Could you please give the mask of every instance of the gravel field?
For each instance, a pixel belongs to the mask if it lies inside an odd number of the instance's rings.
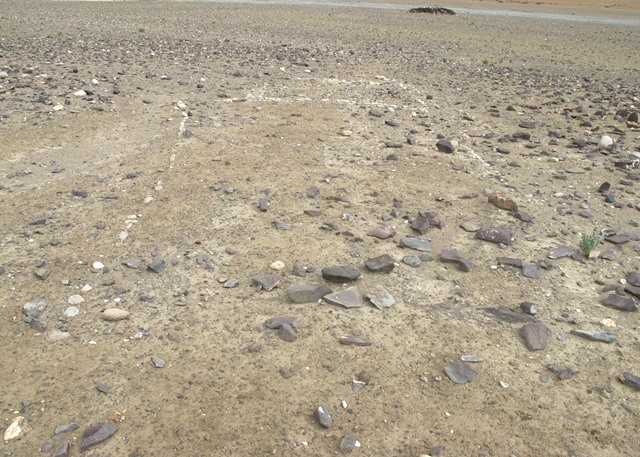
[[[546,4],[451,1],[455,15],[413,14],[403,7],[165,2],[51,2],[0,1],[0,311],[2,456],[323,456],[348,454],[381,457],[514,456],[627,457],[640,455],[640,199],[640,52],[640,27],[624,21],[640,20],[640,10],[629,0],[611,6],[600,0]],[[477,9],[564,15],[559,19],[468,13]],[[584,16],[622,22],[579,21]]]

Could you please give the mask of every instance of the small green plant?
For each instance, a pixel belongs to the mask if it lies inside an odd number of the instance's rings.
[[[596,235],[590,235],[586,234],[582,236],[580,243],[580,249],[582,253],[585,257],[589,257],[589,254],[598,246],[601,241],[600,237]]]
[[[139,29],[138,27],[138,32],[142,33],[145,32],[145,29],[141,27]]]
[[[485,58],[485,59],[482,60],[483,65],[487,65],[489,64],[489,60]]]

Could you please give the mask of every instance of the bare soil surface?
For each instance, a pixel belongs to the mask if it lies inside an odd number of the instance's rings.
[[[640,135],[636,114],[640,103],[640,27],[471,15],[439,16],[381,9],[201,3],[1,2],[0,9],[0,311],[2,456],[69,455],[109,456],[334,455],[347,451],[364,456],[640,456],[640,385],[640,320],[634,294],[639,293],[640,205],[638,198]],[[293,304],[286,289],[300,284],[326,284],[335,292],[354,286],[364,295],[381,285],[395,298],[394,306],[346,308],[324,302]],[[550,336],[541,350],[530,351],[521,333],[527,319],[534,319]],[[325,280],[320,270],[331,265],[351,265],[362,275],[348,285]],[[265,319],[286,316],[298,318],[294,342],[265,326]],[[444,368],[471,357],[475,378],[464,384],[453,383]],[[371,272],[363,262],[386,253],[396,262],[391,273]],[[498,227],[511,232],[503,245],[477,239],[477,230]],[[590,260],[579,252],[582,236],[607,234]],[[570,331],[612,331],[615,342],[591,341]],[[430,253],[402,247],[406,237],[429,238]],[[269,292],[255,285],[254,277],[274,274],[280,283]],[[397,234],[385,240],[367,235],[378,226],[391,226]],[[332,425],[325,429],[314,415],[320,404],[332,415]],[[93,424],[104,426],[87,451],[82,442]],[[603,306],[604,299],[627,299],[630,312]],[[28,317],[24,304],[44,299],[46,308]],[[488,200],[496,193],[518,206],[500,209]],[[452,248],[473,265],[441,260]],[[578,251],[573,257],[549,258],[562,245]],[[431,215],[425,234],[414,230],[421,213]],[[343,335],[367,340],[368,346],[341,345]],[[105,320],[106,308],[129,313],[121,320]],[[536,303],[537,315],[523,314],[521,302]],[[451,153],[435,146],[441,140],[450,141]],[[74,423],[67,432],[55,428]]]

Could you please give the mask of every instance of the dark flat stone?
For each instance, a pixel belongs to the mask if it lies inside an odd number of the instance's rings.
[[[274,274],[268,274],[256,276],[252,278],[252,284],[257,287],[266,291],[270,291],[277,286],[280,282],[280,277]]]
[[[117,425],[113,422],[110,421],[94,425],[85,430],[83,436],[83,440],[80,446],[80,454],[91,448],[103,442],[112,436],[117,430]]]
[[[629,284],[640,287],[640,274],[634,271],[632,271],[626,275],[626,279]]]
[[[516,312],[504,307],[497,308],[486,308],[485,312],[493,316],[502,321],[510,323],[517,323],[534,322],[535,318],[530,315]]]
[[[281,340],[288,342],[292,342],[296,340],[297,339],[297,335],[293,326],[288,324],[284,324],[279,328],[279,332],[278,333]]]
[[[621,296],[614,293],[607,296],[602,302],[603,305],[607,307],[622,311],[630,312],[638,310],[638,306],[633,298]]]
[[[638,390],[640,390],[640,377],[632,374],[633,373],[628,372],[624,372],[623,375],[623,382],[627,385]]]
[[[468,364],[462,361],[455,362],[456,363],[449,365],[444,368],[445,372],[451,381],[458,384],[464,384],[473,380],[477,375],[476,371]]]
[[[623,292],[627,292],[639,298],[640,298],[640,287],[638,287],[630,285],[625,285],[622,289]],[[616,292],[618,292],[618,290],[616,287]]]
[[[541,271],[539,267],[536,265],[526,265],[522,267],[521,274],[525,277],[532,279],[539,279],[541,275]]]
[[[397,231],[393,227],[387,226],[379,226],[367,233],[367,235],[381,239],[387,239],[395,235]]]
[[[449,153],[453,153],[455,149],[451,141],[444,139],[440,139],[436,144],[436,148],[441,152]]]
[[[508,211],[518,211],[518,207],[516,203],[510,198],[504,195],[498,193],[494,193],[488,196],[488,202],[501,209]]]
[[[364,298],[357,288],[358,287],[353,287],[337,292],[325,296],[324,299],[327,303],[342,306],[346,308],[355,308],[364,306]]]
[[[536,351],[545,349],[547,346],[551,332],[543,323],[526,323],[520,330],[520,335],[524,340],[525,346],[531,351]]]
[[[356,268],[345,265],[340,266],[332,266],[326,267],[322,269],[322,275],[326,280],[336,282],[346,282],[353,281],[359,278],[361,274]]]
[[[524,222],[531,222],[533,218],[532,217],[532,216],[527,213],[520,211],[516,211],[513,215],[520,220]]]
[[[608,343],[614,342],[617,338],[617,335],[613,332],[597,330],[596,331],[592,331],[573,329],[569,333],[589,340]]]
[[[513,258],[507,257],[498,257],[497,260],[499,264],[511,266],[518,268],[522,268],[523,266],[523,261],[520,259]]]
[[[534,303],[528,302],[521,302],[520,307],[524,313],[528,314],[529,315],[533,315],[537,314],[538,305]]]
[[[419,216],[411,223],[411,228],[421,234],[421,235],[427,232],[431,224],[431,219],[427,217]]]
[[[328,294],[333,293],[330,287],[324,284],[302,284],[300,285],[293,285],[286,290],[286,294],[289,299],[295,303],[309,303],[316,302]]]
[[[322,215],[322,211],[318,210],[313,210],[309,209],[311,210],[306,210],[305,209],[304,214],[308,215],[312,217],[317,217],[321,215]]]
[[[148,271],[156,273],[161,273],[164,271],[165,267],[165,261],[160,259],[157,259],[148,264],[147,269]]]
[[[365,265],[370,271],[375,272],[389,273],[393,270],[395,266],[394,259],[385,253],[384,255],[383,255],[365,260]]]
[[[427,239],[408,237],[403,237],[401,241],[402,246],[423,252],[431,252],[431,246],[430,244],[431,240]]]
[[[512,238],[513,238],[512,232],[502,227],[493,227],[480,230],[481,231],[476,232],[475,238],[478,239],[495,243],[509,245],[513,242]]]

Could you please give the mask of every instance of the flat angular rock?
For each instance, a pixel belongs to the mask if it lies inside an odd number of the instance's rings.
[[[640,298],[640,287],[638,287],[630,285],[627,285],[623,287],[623,291],[626,292],[627,292],[635,296],[636,297]]]
[[[52,455],[52,457],[69,457],[70,454],[69,443],[68,441],[63,443],[56,449]]]
[[[422,262],[422,261],[419,256],[413,255],[403,256],[402,262],[406,264],[413,267],[418,267]]]
[[[256,276],[252,278],[252,284],[262,290],[270,291],[277,286],[280,282],[280,277],[274,274],[267,274],[263,275]]]
[[[532,217],[532,216],[527,213],[520,211],[516,211],[513,215],[518,219],[524,222],[531,222],[533,218]]]
[[[267,319],[264,323],[267,328],[272,329],[279,329],[284,325],[288,325],[294,328],[296,328],[298,324],[298,319],[295,317],[290,317],[278,317]]]
[[[621,296],[614,293],[607,296],[602,302],[603,305],[607,307],[622,311],[630,312],[638,310],[638,306],[633,298]]]
[[[526,265],[522,267],[521,274],[525,277],[532,279],[539,279],[541,275],[541,271],[539,267],[536,265]]]
[[[366,267],[371,271],[374,272],[390,273],[395,267],[394,259],[388,255],[386,254],[380,256],[368,259],[364,262]]]
[[[319,196],[320,195],[320,191],[318,187],[316,186],[311,186],[307,191],[307,197],[311,198],[315,198]]]
[[[626,281],[630,284],[634,286],[640,287],[640,274],[634,271],[632,271],[626,275]]]
[[[615,245],[624,244],[630,241],[631,241],[631,239],[628,235],[624,234],[619,234],[621,235],[615,235],[607,237],[606,236],[606,241],[610,242]]]
[[[535,121],[522,121],[521,123],[520,121],[519,127],[529,129],[533,129],[537,126],[536,125]]]
[[[538,305],[534,303],[528,302],[522,302],[520,305],[521,310],[525,313],[529,315],[533,315],[537,314]]]
[[[43,267],[44,268],[39,268],[34,271],[35,276],[42,280],[45,280],[50,276],[51,270]]]
[[[312,217],[318,217],[322,215],[322,211],[309,209],[310,210],[305,210],[304,213],[305,214]]]
[[[153,261],[147,266],[147,270],[151,272],[158,273],[158,274],[163,272],[165,268],[165,261],[160,259],[158,259]]]
[[[280,338],[284,341],[288,342],[292,342],[296,340],[297,339],[297,335],[295,331],[294,327],[288,324],[283,324],[279,329],[278,333]]]
[[[420,215],[411,223],[411,228],[416,231],[422,235],[427,232],[430,226],[432,221],[429,217],[424,217]]]
[[[166,361],[165,360],[161,358],[156,356],[152,356],[151,359],[152,362],[156,368],[162,368],[166,365]]]
[[[42,299],[39,299],[30,301],[23,305],[23,311],[25,315],[34,318],[38,318],[46,308],[48,304],[47,300]]]
[[[342,306],[346,308],[355,308],[364,306],[364,299],[362,295],[356,287],[352,287],[341,291],[326,295],[324,298],[325,301],[330,304]]]
[[[460,224],[460,227],[464,229],[465,231],[470,232],[476,232],[482,229],[482,224],[475,222],[469,221],[465,221]]]
[[[624,372],[623,375],[623,382],[627,385],[638,390],[640,390],[640,377],[632,374],[633,373],[628,372]]]
[[[331,288],[324,284],[303,284],[299,285],[294,285],[286,289],[286,295],[292,302],[301,304],[302,303],[309,303],[316,302],[332,292]]]
[[[500,244],[511,245],[513,241],[513,237],[512,232],[502,227],[493,227],[491,228],[483,229],[477,232],[474,238],[495,243]]]
[[[518,207],[516,203],[510,198],[506,196],[499,193],[494,193],[488,196],[488,202],[501,209],[508,211],[518,211]]]
[[[555,249],[548,254],[548,258],[552,259],[556,259],[568,257],[572,257],[572,258],[577,256],[582,257],[582,255],[578,249],[573,247],[567,246],[560,246]]]
[[[613,342],[617,339],[617,335],[613,332],[597,330],[595,331],[582,330],[576,329],[572,329],[569,333],[586,339],[594,341],[609,343]]]
[[[355,437],[351,431],[341,439],[340,445],[340,449],[342,453],[349,453],[353,451],[353,449],[357,448],[361,446],[359,442]]]
[[[42,216],[37,216],[29,222],[29,225],[42,225],[46,223],[46,217]]]
[[[442,139],[436,143],[436,147],[440,152],[451,153],[452,153],[456,150],[450,140]]]
[[[351,336],[343,336],[339,338],[339,342],[344,345],[365,346],[371,346],[371,342],[365,339]]]
[[[472,267],[472,262],[466,259],[462,258],[458,251],[455,249],[449,249],[447,250],[443,250],[440,257],[440,261],[453,262],[457,263],[460,270],[466,272],[471,271]]]
[[[142,265],[141,261],[137,259],[130,258],[123,261],[122,264],[131,269],[140,269]]]
[[[328,410],[325,405],[321,405],[316,408],[314,415],[319,424],[326,428],[330,428],[332,425],[332,418]]]
[[[395,228],[388,226],[379,226],[367,233],[367,235],[381,239],[387,239],[394,236],[396,232]]]
[[[468,364],[462,361],[459,361],[453,364],[448,365],[443,369],[451,381],[458,384],[465,384],[471,381],[475,378],[477,374],[475,370]]]
[[[525,346],[531,351],[536,351],[545,349],[547,347],[551,331],[542,323],[526,323],[520,330],[520,335],[524,340]]]
[[[119,321],[128,318],[130,314],[129,311],[117,308],[110,308],[104,310],[102,314],[102,319],[109,321]]]
[[[409,237],[405,237],[401,239],[401,245],[405,247],[423,252],[430,252],[432,251],[430,243],[431,241],[430,239]]]
[[[79,428],[78,424],[74,422],[69,423],[64,425],[58,426],[54,429],[54,434],[57,435],[63,433],[64,433],[75,430]]]
[[[346,265],[340,266],[332,266],[326,267],[322,269],[322,274],[323,278],[329,281],[344,283],[345,282],[353,281],[359,278],[361,274],[356,268]]]
[[[237,279],[232,279],[234,278],[226,280],[223,284],[223,287],[226,288],[234,288],[238,286],[240,281]]]
[[[502,321],[510,323],[517,323],[534,322],[535,318],[532,316],[527,314],[516,312],[504,307],[500,307],[498,308],[486,308],[485,312],[493,316]]]
[[[523,266],[523,261],[520,259],[513,258],[507,257],[498,257],[497,260],[499,264],[511,266],[518,268],[522,268]]]
[[[376,285],[370,289],[367,293],[367,297],[371,303],[379,309],[385,309],[390,307],[395,304],[395,299],[387,289],[380,285]]]
[[[94,425],[85,430],[83,436],[83,440],[80,446],[80,454],[91,448],[103,442],[112,436],[117,430],[117,425],[113,422],[110,421]]]

